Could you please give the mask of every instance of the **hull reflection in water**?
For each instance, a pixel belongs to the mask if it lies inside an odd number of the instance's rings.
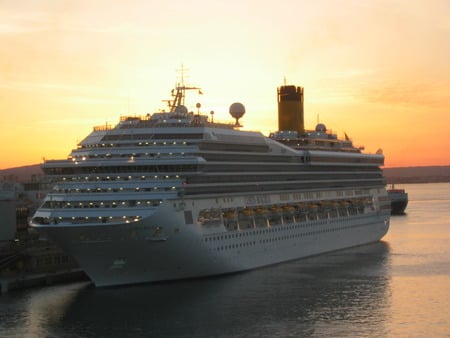
[[[64,333],[74,337],[84,332],[87,336],[104,337],[118,336],[123,337],[150,336],[186,337],[255,336],[308,336],[313,333],[318,336],[338,331],[336,325],[346,325],[345,332],[358,331],[358,325],[364,325],[366,333],[371,332],[373,337],[379,334],[379,323],[385,319],[390,302],[389,298],[388,245],[383,242],[373,244],[257,270],[223,277],[127,287],[97,288],[90,287],[78,293],[60,316],[60,321],[50,329],[50,336]]]

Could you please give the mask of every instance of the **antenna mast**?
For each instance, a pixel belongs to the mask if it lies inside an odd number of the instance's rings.
[[[184,68],[184,66],[182,63],[181,66],[178,70],[177,68],[177,73],[179,73],[180,79],[181,80],[180,83],[177,84],[177,88],[179,86],[184,87],[185,85],[184,80],[184,76],[188,69]]]
[[[172,91],[172,94],[173,100],[169,100],[169,104],[170,112],[174,112],[176,108],[176,107],[184,105],[185,97],[185,91],[188,90],[199,90],[199,94],[201,92],[200,88],[191,86],[186,86],[184,82],[185,77],[185,73],[189,70],[185,68],[183,64],[181,64],[181,68],[177,69],[177,73],[179,74],[180,82],[176,84],[176,86],[175,91]]]

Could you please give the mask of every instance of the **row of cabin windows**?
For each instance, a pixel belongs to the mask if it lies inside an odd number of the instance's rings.
[[[41,208],[57,209],[74,208],[108,208],[127,207],[159,206],[163,201],[159,199],[157,200],[137,200],[115,201],[86,201],[80,202],[58,201],[45,201]]]
[[[163,179],[165,180],[172,179],[176,180],[180,178],[180,175],[136,175],[138,176],[132,175],[119,176],[111,175],[98,175],[92,176],[82,176],[62,177],[62,181],[118,181],[141,180],[159,180]]]
[[[105,173],[103,174],[128,173],[132,172],[136,173],[151,172],[161,173],[170,172],[195,172],[199,171],[200,166],[196,164],[187,164],[183,165],[141,165],[107,166],[76,166],[68,167],[46,168],[44,170],[47,175],[71,175],[82,174],[95,175]]]
[[[149,187],[139,187],[131,188],[117,187],[111,188],[113,187],[102,188],[98,187],[94,188],[76,188],[78,187],[70,188],[62,187],[55,185],[52,191],[56,193],[101,193],[124,192],[152,192],[159,191],[157,192],[166,191],[172,191],[176,190],[177,186],[171,186],[159,187],[155,186]]]
[[[273,233],[291,231],[297,229],[306,229],[311,227],[315,227],[327,224],[324,220],[319,222],[312,222],[293,224],[288,225],[281,227],[275,227],[252,229],[240,229],[239,231],[227,234],[218,235],[207,237],[203,240],[206,242],[211,241],[223,241],[223,240],[239,238]]]
[[[312,236],[328,233],[338,232],[351,229],[363,227],[372,226],[372,224],[362,224],[346,225],[342,224],[335,227],[331,227],[310,231],[293,233],[287,235],[281,236],[277,236],[260,239],[256,242],[255,240],[251,241],[237,242],[225,245],[219,246],[215,248],[218,251],[233,249],[238,249],[243,247],[254,246],[258,244],[267,244],[280,241],[283,241]],[[209,241],[213,242],[218,240],[222,241],[224,236],[210,237]],[[246,236],[253,236],[256,234],[249,232],[244,232],[239,235]],[[262,233],[269,233],[273,229],[262,230]],[[209,238],[205,238],[205,242],[207,242]],[[294,227],[298,229],[298,226]],[[318,225],[325,224],[323,223]]]
[[[189,183],[199,183],[244,182],[269,182],[267,181],[276,182],[294,181],[305,180],[328,180],[332,179],[336,180],[364,179],[380,179],[381,177],[379,173],[374,173],[354,174],[350,173],[340,174],[318,173],[320,174],[306,175],[302,172],[294,173],[275,173],[271,174],[254,172],[251,174],[247,174],[247,173],[231,175],[227,173],[222,173],[220,174],[216,173],[203,176],[195,176],[189,179]]]
[[[178,133],[174,134],[149,134],[147,133],[137,134],[128,134],[124,135],[120,134],[115,134],[117,135],[111,134],[105,135],[102,139],[102,141],[109,141],[132,140],[147,140],[147,142],[155,142],[152,140],[167,140],[164,142],[171,142],[175,139],[183,140],[184,139],[203,139],[203,133],[181,134]]]
[[[177,153],[171,152],[164,153],[158,152],[152,153],[147,152],[143,153],[112,154],[110,153],[102,154],[93,154],[86,156],[76,156],[72,157],[72,161],[83,161],[87,159],[87,158],[92,159],[115,158],[128,158],[126,159],[145,157],[151,158],[153,157],[160,158],[176,156],[176,157],[185,156],[185,152],[181,152]],[[192,155],[190,152],[186,155]]]
[[[145,146],[161,146],[174,145],[178,146],[181,145],[185,145],[189,144],[185,141],[180,141],[182,140],[178,141],[152,141],[138,142],[110,143],[100,143],[79,145],[78,149],[93,148],[106,148],[104,147],[110,148],[122,147]]]
[[[129,216],[125,215],[123,216],[113,216],[79,217],[34,217],[32,221],[34,224],[49,225],[54,225],[62,223],[79,224],[88,224],[97,223],[101,224],[110,223],[120,223],[124,222],[127,223],[138,222],[142,216]]]

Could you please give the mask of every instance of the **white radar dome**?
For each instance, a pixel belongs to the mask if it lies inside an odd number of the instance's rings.
[[[236,102],[230,105],[229,112],[232,117],[236,119],[236,126],[240,126],[239,121],[240,117],[241,119],[245,113],[245,107],[242,103]]]

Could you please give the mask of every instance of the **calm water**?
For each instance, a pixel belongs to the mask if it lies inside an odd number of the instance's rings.
[[[0,337],[226,337],[230,336],[249,337],[450,337],[450,184],[403,185],[408,192],[410,200],[406,216],[392,217],[390,231],[383,241],[376,244],[225,277],[160,284],[115,288],[97,289],[87,282],[15,292],[0,296]]]

